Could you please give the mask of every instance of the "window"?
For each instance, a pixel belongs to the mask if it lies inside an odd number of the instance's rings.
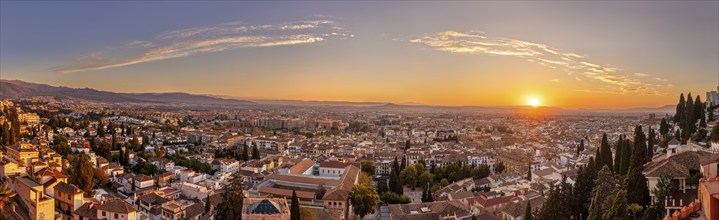
[[[102,215],[103,217],[106,216],[106,215],[105,211],[102,211]]]
[[[114,215],[114,218],[118,219],[116,218],[118,218],[118,214],[116,212]]]

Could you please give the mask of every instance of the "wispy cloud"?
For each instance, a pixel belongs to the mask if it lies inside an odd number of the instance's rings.
[[[559,83],[562,81],[559,79],[552,79],[550,81],[555,83]]]
[[[438,50],[447,52],[486,55],[507,56],[520,58],[528,61],[563,71],[570,75],[575,74],[604,83],[603,90],[591,90],[593,92],[601,92],[617,94],[634,93],[638,94],[659,95],[666,94],[659,89],[665,86],[661,83],[667,80],[644,73],[625,73],[615,67],[591,62],[587,56],[566,51],[543,44],[513,39],[490,37],[480,32],[473,32],[465,33],[454,31],[446,31],[432,34],[426,34],[421,37],[410,40],[410,42],[423,44],[434,48]],[[577,76],[575,80],[582,81]],[[559,82],[554,80],[550,81]]]
[[[332,20],[310,20],[288,23],[255,25],[238,22],[233,22],[171,31],[159,34],[155,39],[149,41],[139,40],[132,41],[120,47],[111,47],[79,57],[68,65],[55,68],[56,72],[67,73],[106,69],[153,61],[163,60],[190,56],[196,54],[210,53],[252,47],[271,47],[288,45],[309,44],[320,42],[333,38],[342,39],[354,36],[347,33],[342,27]]]

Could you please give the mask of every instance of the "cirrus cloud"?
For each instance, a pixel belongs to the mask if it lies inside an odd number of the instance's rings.
[[[413,43],[423,44],[441,51],[456,53],[517,57],[525,60],[565,72],[570,75],[576,74],[603,83],[602,90],[591,90],[591,92],[602,92],[616,94],[630,93],[652,95],[662,95],[666,94],[660,89],[668,85],[664,85],[665,79],[644,73],[625,73],[616,67],[598,64],[590,61],[588,56],[565,51],[543,44],[514,39],[490,37],[480,32],[472,32],[466,33],[454,31],[445,31],[426,35],[409,40]],[[550,80],[554,82],[559,82],[559,80]],[[581,78],[575,77],[578,82]],[[579,90],[588,92],[590,90]]]
[[[54,68],[55,72],[68,73],[98,70],[113,68],[148,62],[191,56],[191,55],[209,53],[253,47],[269,47],[317,43],[332,38],[342,39],[354,36],[346,33],[343,28],[333,21],[329,20],[310,20],[286,23],[255,25],[238,22],[233,22],[171,31],[159,34],[155,39],[149,41],[139,40],[134,40],[119,47],[111,47],[76,58],[71,64]]]

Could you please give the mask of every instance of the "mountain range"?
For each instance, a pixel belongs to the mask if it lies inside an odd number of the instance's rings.
[[[202,105],[223,105],[227,106],[242,105],[251,105],[256,103],[250,101],[224,98],[219,98],[206,95],[200,95],[177,92],[167,93],[120,93],[96,90],[89,88],[74,88],[53,86],[45,84],[31,83],[18,80],[0,80],[0,98],[20,99],[38,96],[50,96],[57,100],[71,99],[75,99],[107,103],[136,103],[159,104],[169,104],[178,103]]]

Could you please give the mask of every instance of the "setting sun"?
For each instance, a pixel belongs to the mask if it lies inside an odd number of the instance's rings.
[[[541,101],[538,97],[534,96],[531,96],[527,98],[527,105],[534,107],[537,107],[541,105]]]

